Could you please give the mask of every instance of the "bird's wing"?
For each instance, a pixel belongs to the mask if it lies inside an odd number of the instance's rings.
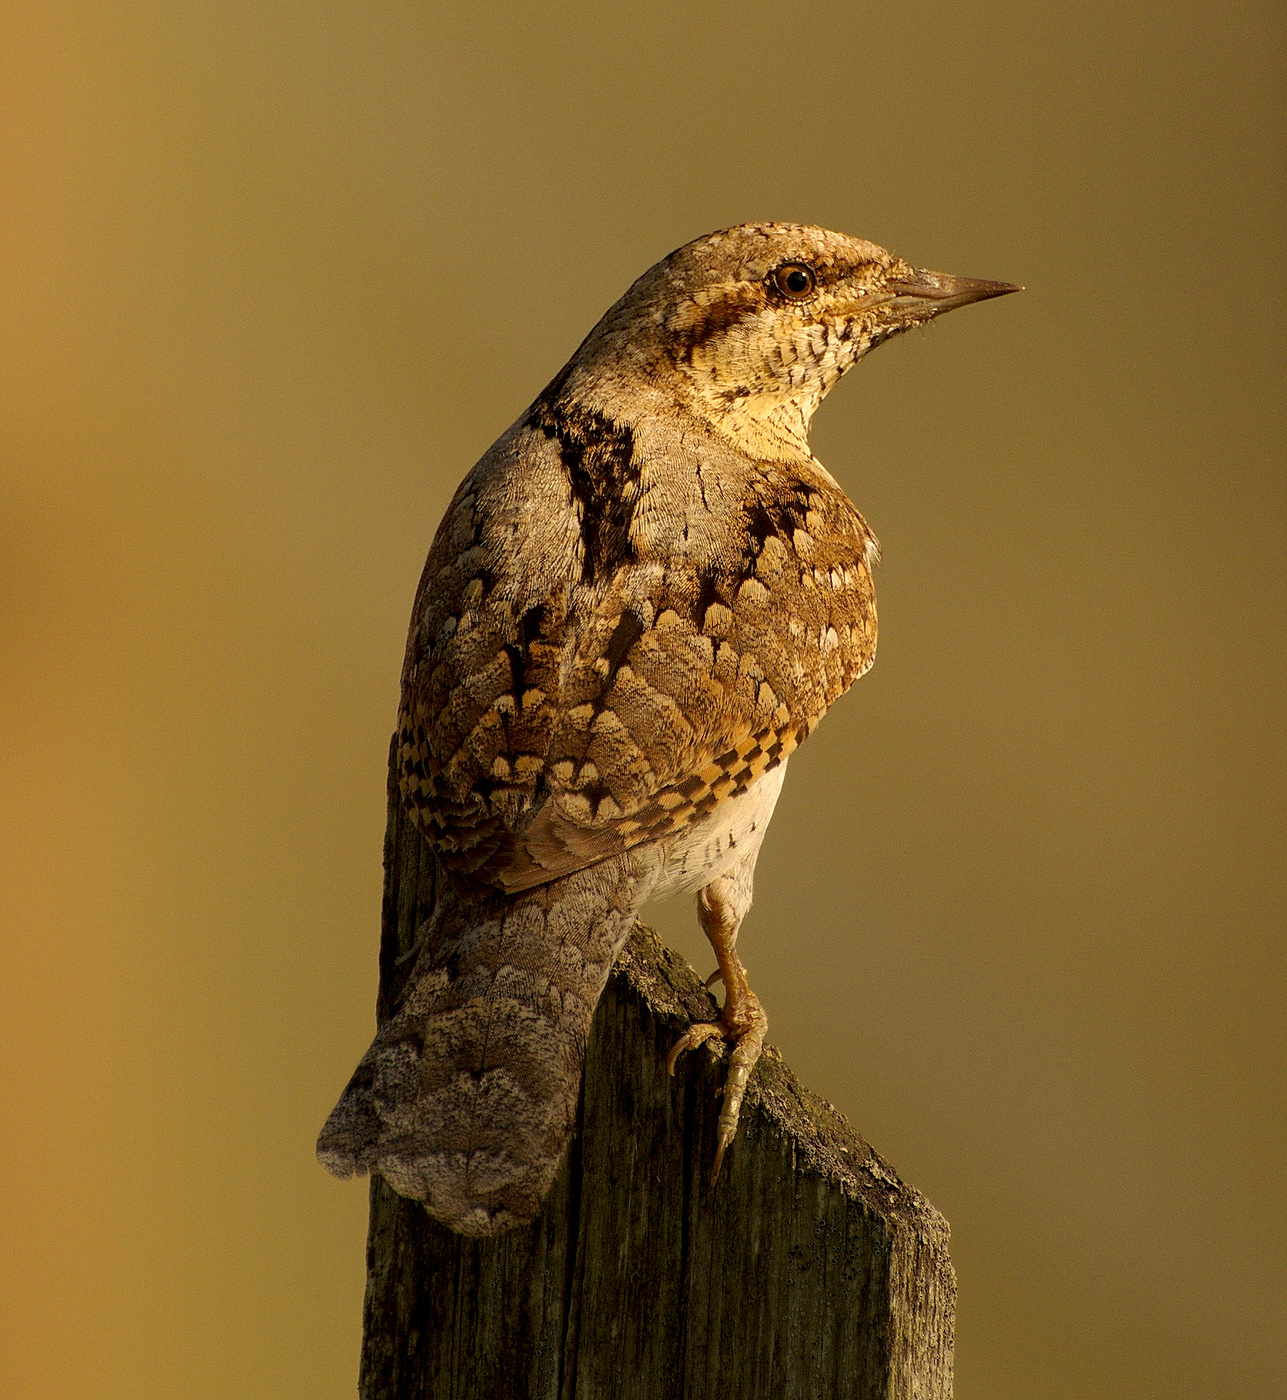
[[[510,891],[533,887],[646,841],[666,837],[710,812],[783,761],[873,658],[877,623],[870,569],[876,544],[860,515],[825,471],[804,463],[788,476],[776,465],[747,472],[719,525],[728,547],[699,560],[685,548],[685,530],[651,531],[648,548],[630,539],[630,482],[618,482],[610,501],[571,502],[497,529],[496,512],[479,506],[485,490],[468,478],[442,525],[422,582],[409,646],[399,736],[403,795],[447,866]],[[565,560],[555,572],[524,563],[527,557]],[[488,548],[486,540],[511,528],[509,548]],[[516,544],[545,533],[525,554]]]

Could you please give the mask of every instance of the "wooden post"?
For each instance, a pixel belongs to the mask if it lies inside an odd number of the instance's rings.
[[[834,1108],[801,1086],[771,1047],[766,1049],[749,1086],[739,1131],[714,1188],[709,1182],[723,1069],[718,1048],[686,1056],[673,1080],[665,1073],[664,1053],[694,1017],[712,1019],[716,1005],[695,972],[645,928],[637,927],[613,973],[592,1026],[578,1132],[543,1215],[531,1225],[485,1241],[455,1235],[373,1177],[360,1394],[363,1400],[836,1400],[951,1400],[955,1285],[945,1220],[881,1159]],[[433,855],[402,812],[391,767],[378,1013],[382,1021],[396,1004],[408,967],[397,962],[434,904]]]

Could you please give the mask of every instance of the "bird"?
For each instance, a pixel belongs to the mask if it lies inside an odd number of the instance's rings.
[[[439,525],[415,596],[404,663],[395,747],[400,797],[443,871],[436,906],[417,938],[407,990],[356,1069],[317,1141],[320,1162],[339,1177],[371,1172],[462,1235],[490,1236],[535,1219],[548,1195],[574,1126],[588,1033],[606,979],[644,901],[692,893],[725,990],[720,1019],[695,1022],[671,1049],[666,1066],[711,1038],[730,1043],[711,1180],[734,1139],[747,1084],[763,1047],[768,1020],[737,951],[738,930],[752,902],[755,863],[793,752],[875,658],[877,538],[808,444],[811,416],[842,375],[878,344],[960,306],[1022,289],[919,269],[871,242],[797,223],[750,223],[695,238],[646,271],[596,324],[564,367],[464,478]]]

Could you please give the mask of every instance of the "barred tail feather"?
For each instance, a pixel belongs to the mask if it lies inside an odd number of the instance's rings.
[[[608,975],[655,874],[656,854],[630,852],[516,896],[490,894],[468,900],[453,889],[443,890],[432,931],[397,1012],[380,1030],[320,1133],[318,1160],[339,1177],[378,1171],[400,1194],[423,1202],[428,1212],[462,1234],[489,1235],[528,1221],[539,1212],[561,1162],[573,1126],[590,1023]]]

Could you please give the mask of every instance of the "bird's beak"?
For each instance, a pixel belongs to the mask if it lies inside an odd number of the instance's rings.
[[[966,304],[1023,290],[1021,286],[1004,282],[958,277],[922,269],[913,269],[909,273],[889,279],[882,290],[887,298],[882,309],[898,320],[921,321]]]

